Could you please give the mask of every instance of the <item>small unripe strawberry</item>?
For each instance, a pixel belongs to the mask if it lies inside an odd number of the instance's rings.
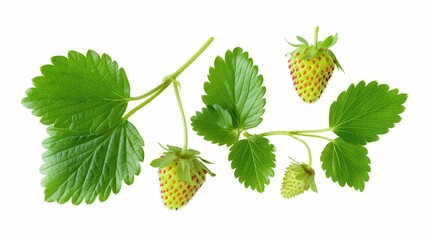
[[[199,152],[189,149],[185,155],[182,155],[180,147],[168,146],[167,150],[162,157],[152,161],[151,166],[159,168],[158,172],[159,177],[162,201],[167,208],[175,210],[179,209],[186,205],[204,183],[206,179],[206,174],[214,175],[201,161],[208,162],[197,156]]]
[[[307,165],[303,163],[299,164],[297,163],[293,163],[287,167],[283,181],[281,193],[284,198],[291,198],[301,194],[311,188],[313,192],[318,192],[314,181],[314,177],[315,173],[313,169]]]
[[[177,168],[181,159],[178,158],[173,162],[165,168],[158,169],[161,192],[161,197],[164,204],[167,208],[172,209],[178,209],[186,205],[189,201],[196,193],[205,181],[207,171],[201,170],[195,174],[196,173],[191,174],[191,182],[182,181],[178,179],[177,174]]]
[[[286,55],[290,55],[289,64],[290,74],[296,91],[303,101],[310,103],[317,101],[320,97],[327,85],[335,68],[343,70],[334,54],[329,48],[333,46],[338,41],[338,35],[330,36],[323,41],[319,42],[317,39],[318,35],[318,27],[316,27],[315,34],[314,44],[310,45],[304,38],[297,36],[297,39],[302,43],[296,44],[288,43],[297,49]]]

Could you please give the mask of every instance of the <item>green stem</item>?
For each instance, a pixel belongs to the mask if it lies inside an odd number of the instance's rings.
[[[329,128],[324,128],[326,129],[307,130],[302,130],[284,131],[274,131],[266,132],[258,135],[263,136],[282,135],[291,135],[289,134],[296,135],[310,133],[318,133],[331,131],[331,129]]]
[[[176,99],[176,100],[178,104],[182,120],[184,135],[184,139],[183,146],[182,150],[181,155],[184,156],[187,154],[188,144],[188,133],[186,119],[184,112],[183,106],[181,100],[179,90],[179,83],[176,81],[173,82],[173,83]]]
[[[308,137],[318,138],[326,140],[331,142],[332,140],[333,142],[333,139],[318,135],[308,134],[296,133],[298,134],[294,134],[296,135]]]
[[[204,50],[213,42],[214,38],[210,37],[206,42],[189,60],[176,71],[172,74],[165,77],[163,82],[148,92],[142,95],[135,97],[130,98],[130,101],[138,100],[143,99],[147,97],[149,97],[147,100],[138,105],[127,113],[123,118],[124,122],[126,120],[137,111],[145,106],[149,103],[165,90],[173,81],[176,89],[176,84],[178,84],[176,79],[194,60],[200,55],[201,55]],[[187,129],[186,131],[186,136],[187,134]],[[186,142],[187,140],[187,135],[186,137]],[[185,152],[187,151],[186,149]]]
[[[317,50],[318,46],[318,36],[319,26],[316,26],[314,36],[314,46]]]
[[[312,156],[310,148],[308,144],[303,140],[293,135],[287,135],[289,136],[300,142],[304,144],[307,150],[309,160],[308,165],[310,168],[312,164]]]
[[[247,138],[250,138],[252,135],[246,131],[244,131],[243,136]]]
[[[168,83],[164,85],[155,92],[145,101],[138,105],[127,113],[123,118],[124,122],[126,120],[132,115],[140,109],[147,105],[148,104],[160,94],[169,86],[171,82],[170,81],[165,83]]]
[[[151,90],[146,93],[142,95],[130,98],[130,101],[133,101],[143,99],[147,97],[152,95],[152,94],[156,92],[163,87],[170,84],[172,82],[165,81],[163,82]]]
[[[288,131],[269,131],[271,132],[267,132],[259,134],[257,135],[263,136],[267,136],[282,135],[288,135],[292,134]]]
[[[268,136],[281,135],[288,136],[304,144],[307,150],[309,159],[309,160],[308,164],[310,168],[312,164],[312,157],[310,149],[308,144],[303,140],[293,135],[299,135],[301,134],[297,134],[296,131],[272,131],[270,132],[263,133],[258,135],[263,136]]]
[[[214,38],[212,37],[210,37],[206,42],[191,58],[176,71],[171,75],[169,76],[175,79],[194,61],[195,61],[196,58],[204,52],[207,47],[213,42]]]
[[[329,128],[325,128],[327,129],[307,130],[286,131],[272,131],[259,134],[261,136],[268,136],[281,135],[288,136],[295,139],[295,140],[299,141],[304,144],[307,150],[309,159],[308,166],[311,167],[312,163],[312,158],[311,151],[308,144],[303,140],[295,136],[296,135],[308,137],[312,137],[324,139],[329,141],[333,141],[332,139],[322,136],[316,135],[310,133],[315,133],[326,132],[332,130]]]
[[[294,134],[301,133],[318,133],[327,132],[331,131],[331,128],[326,128],[324,129],[307,130],[302,130],[288,131]]]

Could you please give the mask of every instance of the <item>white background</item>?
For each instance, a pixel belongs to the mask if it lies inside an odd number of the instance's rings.
[[[424,1],[292,1],[107,1],[0,1],[1,154],[0,169],[0,239],[253,239],[428,239],[429,191],[429,173],[427,116],[428,112],[429,16]],[[181,211],[167,211],[160,202],[157,172],[148,163],[162,153],[158,143],[181,145],[182,137],[181,124],[172,89],[168,90],[152,103],[131,118],[146,142],[145,150],[146,156],[141,173],[130,187],[124,184],[119,195],[111,195],[107,202],[75,206],[69,203],[62,205],[44,202],[43,189],[40,185],[43,148],[40,143],[47,135],[39,120],[20,104],[26,89],[32,86],[31,79],[40,74],[39,67],[50,62],[50,56],[67,54],[68,49],[83,52],[89,49],[108,54],[125,68],[132,87],[132,95],[138,95],[158,84],[162,78],[182,65],[211,35],[216,39],[202,56],[180,76],[184,105],[188,118],[203,106],[200,97],[203,93],[202,87],[214,58],[239,45],[248,51],[264,76],[267,104],[263,122],[253,133],[274,130],[315,129],[328,127],[328,108],[339,93],[360,80],[378,80],[409,95],[402,121],[379,141],[368,145],[369,156],[372,160],[370,178],[363,193],[349,188],[342,188],[325,177],[318,159],[326,142],[317,139],[309,141],[314,155],[318,194],[309,192],[290,200],[283,199],[279,192],[284,170],[289,162],[287,156],[306,162],[306,152],[301,144],[285,137],[270,137],[277,149],[276,175],[263,194],[246,189],[235,180],[227,158],[228,149],[210,144],[190,131],[190,147],[201,151],[204,157],[216,163],[211,168],[217,175],[206,182],[192,201]],[[315,25],[320,25],[320,38],[339,32],[339,41],[333,49],[346,72],[335,72],[329,85],[318,103],[311,105],[302,103],[293,90],[284,54],[292,50],[283,39],[294,40],[295,35],[302,35],[311,41]]]

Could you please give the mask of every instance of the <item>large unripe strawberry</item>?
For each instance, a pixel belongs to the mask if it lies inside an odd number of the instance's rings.
[[[189,149],[186,155],[182,155],[181,147],[168,146],[167,150],[162,157],[152,161],[151,166],[159,168],[158,172],[159,177],[162,201],[167,208],[176,210],[186,205],[189,201],[196,193],[206,180],[206,174],[214,175],[201,161],[208,162],[197,156],[199,152]]]
[[[313,169],[304,163],[300,164],[296,163],[293,163],[287,167],[283,181],[281,193],[284,198],[291,198],[301,194],[311,188],[313,192],[318,192],[314,181],[314,177],[315,173]]]
[[[316,27],[314,40],[314,44],[311,45],[303,38],[297,35],[297,39],[302,43],[296,44],[288,43],[297,49],[286,55],[290,55],[289,64],[290,73],[295,88],[298,94],[305,102],[310,103],[317,101],[320,97],[327,85],[335,68],[343,70],[334,54],[329,48],[333,46],[338,41],[338,35],[330,36],[323,41],[318,41],[318,27]]]

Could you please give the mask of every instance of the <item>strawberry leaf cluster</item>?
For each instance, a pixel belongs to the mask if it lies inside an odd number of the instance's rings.
[[[275,131],[258,134],[251,134],[247,131],[256,127],[261,123],[265,105],[263,81],[263,77],[257,73],[257,66],[253,66],[253,60],[240,48],[227,51],[224,58],[218,56],[215,60],[214,67],[210,67],[208,81],[204,85],[205,94],[202,98],[205,107],[191,118],[193,129],[205,139],[213,143],[230,147],[229,159],[236,178],[246,187],[262,192],[269,183],[270,177],[274,176],[276,158],[274,154],[275,148],[266,137],[273,135],[286,135],[305,144],[309,154],[309,164],[295,163],[286,168],[281,194],[286,198],[295,196],[311,188],[316,193],[314,178],[315,172],[311,167],[312,158],[311,151],[307,143],[301,138],[308,137],[314,137],[324,139],[329,141],[320,157],[326,176],[341,186],[347,185],[361,191],[364,191],[365,183],[369,180],[370,162],[365,144],[376,140],[401,120],[400,114],[405,110],[404,104],[407,98],[407,94],[399,93],[397,89],[390,90],[389,86],[373,81],[369,83],[362,81],[357,84],[351,84],[349,88],[338,96],[337,100],[332,103],[329,114],[329,127],[321,130],[287,131]],[[331,139],[313,133],[328,132],[334,132],[339,138]],[[328,46],[335,43],[336,37],[328,37],[320,46]]]
[[[326,172],[326,176],[337,182],[342,186],[346,184],[358,190],[363,191],[365,182],[369,180],[370,164],[370,160],[367,156],[368,150],[363,146],[369,142],[377,141],[380,135],[386,133],[398,123],[401,119],[400,114],[406,109],[403,105],[407,98],[406,94],[399,94],[397,89],[389,90],[389,86],[385,84],[378,84],[377,80],[366,84],[363,80],[356,85],[352,84],[348,89],[340,94],[337,99],[331,105],[329,115],[329,127],[339,138],[333,140],[326,146],[321,155],[322,167]]]
[[[263,77],[258,74],[258,67],[253,64],[253,60],[249,57],[248,53],[237,47],[236,49],[226,51],[224,58],[217,56],[214,62],[214,66],[209,68],[208,82],[205,82],[204,87],[206,94],[202,97],[205,107],[191,118],[193,129],[207,140],[217,144],[231,146],[229,157],[236,178],[247,187],[263,192],[266,184],[269,184],[269,178],[274,175],[273,169],[275,166],[274,147],[266,138],[259,136],[250,137],[239,141],[240,134],[244,131],[257,127],[262,121],[262,117],[266,101],[264,97],[265,89],[262,85],[263,81]]]

